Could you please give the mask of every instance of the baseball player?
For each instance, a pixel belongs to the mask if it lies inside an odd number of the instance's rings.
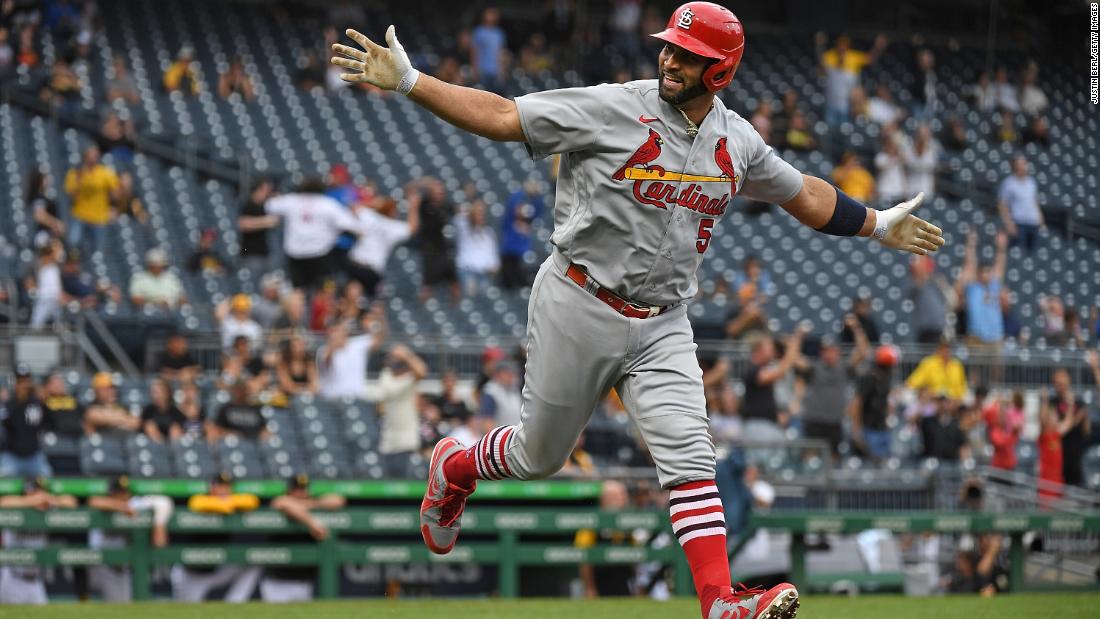
[[[820,178],[803,175],[773,152],[745,119],[725,107],[716,94],[730,84],[744,51],[743,26],[730,10],[708,2],[690,2],[675,10],[664,31],[653,35],[666,43],[659,56],[659,79],[534,93],[510,100],[491,93],[449,84],[415,70],[390,26],[384,48],[353,29],[346,32],[362,49],[335,44],[333,63],[348,70],[341,78],[399,92],[456,127],[493,140],[522,142],[532,158],[562,154],[556,194],[552,255],[543,263],[531,290],[527,331],[529,346],[520,423],[495,429],[468,450],[451,438],[437,444],[431,460],[428,486],[421,509],[422,535],[432,552],[448,553],[456,543],[462,510],[478,479],[534,479],[549,476],[561,467],[598,401],[614,387],[649,445],[661,485],[670,490],[671,523],[691,567],[704,618],[791,618],[797,613],[798,592],[787,583],[763,593],[731,589],[723,516],[714,481],[715,451],[708,430],[700,370],[686,305],[697,291],[697,269],[733,196],[740,194],[758,201],[777,203],[800,222],[828,235],[871,237],[889,247],[923,255],[942,246],[941,230],[912,215],[923,195],[884,211],[869,209]]]
[[[129,478],[124,474],[111,479],[108,495],[88,498],[88,506],[95,509],[125,514],[132,517],[138,511],[151,510],[153,519],[151,539],[154,546],[161,547],[167,545],[167,525],[174,511],[174,504],[169,497],[160,495],[134,496],[130,488]],[[99,590],[104,600],[110,602],[132,602],[132,581],[129,566],[93,566],[89,575],[92,588]],[[89,532],[89,548],[124,548],[129,546],[129,533],[121,531],[94,529]]]
[[[48,601],[44,578],[43,569],[35,565],[13,565],[0,568],[0,604],[20,604],[45,605]],[[47,482],[43,476],[25,481],[22,495],[0,497],[0,508],[31,508],[44,511],[55,508],[77,508],[77,499],[68,495],[54,495],[49,492]],[[0,534],[0,544],[4,548],[38,549],[46,547],[49,543],[49,535],[44,531],[27,531],[11,529],[4,529]]]
[[[260,566],[234,565],[204,566],[194,565],[174,565],[170,573],[174,601],[203,602],[212,591],[228,586],[224,600],[231,603],[242,603],[250,600],[262,574]],[[208,493],[195,495],[188,500],[188,507],[191,512],[222,515],[222,516],[251,511],[259,508],[259,499],[255,494],[234,493],[232,487],[233,479],[228,473],[217,473],[210,482]],[[227,540],[227,534],[187,534],[187,543],[203,545],[210,544],[224,544]]]
[[[327,527],[313,516],[312,512],[317,510],[330,511],[344,509],[347,499],[339,495],[311,496],[309,489],[310,477],[301,472],[288,480],[286,493],[272,500],[271,507],[286,515],[290,519],[303,525],[308,529],[309,534],[291,536],[279,535],[275,543],[311,543],[325,539],[329,534]],[[259,585],[261,599],[266,602],[299,602],[313,599],[314,587],[317,577],[317,568],[310,566],[268,566]]]

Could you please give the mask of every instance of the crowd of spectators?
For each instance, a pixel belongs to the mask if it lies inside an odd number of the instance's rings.
[[[757,448],[779,447],[796,438],[818,440],[828,448],[800,447],[800,457],[831,457],[839,464],[853,457],[865,463],[904,465],[932,459],[941,465],[958,466],[966,461],[985,462],[994,468],[1024,472],[1044,480],[1040,499],[1049,500],[1062,495],[1062,485],[1085,486],[1084,464],[1089,446],[1097,444],[1087,398],[1073,387],[1073,381],[1100,384],[1100,354],[1090,350],[1086,357],[1092,375],[1073,378],[1066,367],[1053,368],[1048,387],[990,389],[986,384],[998,384],[996,356],[982,356],[960,342],[940,337],[933,351],[922,359],[910,359],[908,374],[900,374],[901,350],[889,344],[872,345],[872,339],[853,312],[844,319],[845,329],[853,334],[854,346],[841,348],[835,335],[810,335],[801,327],[782,339],[761,332],[748,338],[748,360],[702,357],[703,379],[712,434],[719,444],[740,443]],[[1033,445],[1027,467],[1018,463],[1018,449],[1025,443]],[[965,350],[972,363],[965,363],[956,353]]]

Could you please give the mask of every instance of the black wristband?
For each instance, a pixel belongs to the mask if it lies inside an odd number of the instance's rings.
[[[837,236],[855,236],[861,231],[867,216],[867,208],[863,205],[834,186],[837,196],[835,208],[832,217],[826,225],[816,230],[822,233]]]

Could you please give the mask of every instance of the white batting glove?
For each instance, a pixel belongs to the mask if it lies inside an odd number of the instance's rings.
[[[335,65],[352,71],[340,75],[342,80],[353,83],[369,83],[385,90],[394,90],[407,95],[415,84],[420,73],[413,68],[406,52],[396,37],[394,26],[390,25],[386,31],[385,38],[388,44],[388,49],[378,45],[364,35],[353,29],[346,29],[346,35],[362,46],[362,50],[340,44],[332,44],[333,51],[341,55],[332,57],[330,62]]]
[[[911,214],[923,201],[924,195],[922,191],[914,198],[886,210],[877,212],[876,226],[872,236],[886,246],[920,255],[924,255],[937,250],[945,244],[941,229]]]

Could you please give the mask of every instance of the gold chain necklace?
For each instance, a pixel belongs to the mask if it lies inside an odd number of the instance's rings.
[[[678,112],[681,114],[687,124],[686,131],[689,137],[694,138],[698,135],[699,131],[698,125],[691,120],[681,108],[677,107]],[[713,107],[713,100],[707,111],[708,113]]]

